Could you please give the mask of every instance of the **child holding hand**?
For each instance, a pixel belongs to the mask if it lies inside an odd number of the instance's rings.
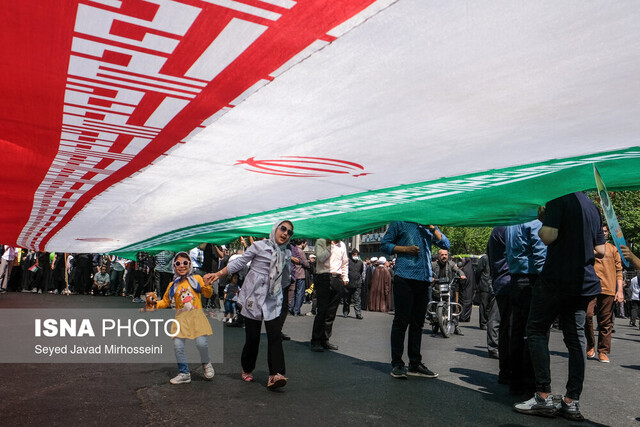
[[[191,382],[191,377],[184,349],[186,339],[193,339],[200,354],[205,377],[210,380],[215,374],[209,358],[207,336],[212,334],[211,326],[202,309],[201,297],[210,298],[213,293],[212,287],[205,284],[200,275],[194,275],[190,256],[185,252],[180,252],[175,255],[172,265],[174,273],[174,280],[167,288],[163,298],[156,303],[158,309],[171,307],[173,301],[176,311],[176,319],[180,327],[178,334],[173,339],[175,353],[179,371],[178,375],[170,380],[170,384],[182,384]],[[177,325],[172,324],[171,334],[176,334]]]

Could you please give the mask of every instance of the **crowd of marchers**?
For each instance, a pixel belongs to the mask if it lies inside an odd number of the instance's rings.
[[[201,310],[224,310],[224,322],[229,326],[245,327],[246,340],[242,355],[242,380],[252,382],[263,322],[268,336],[269,388],[279,388],[287,384],[283,341],[290,338],[282,332],[287,316],[314,316],[309,349],[315,353],[339,349],[331,340],[334,321],[340,306],[344,317],[350,317],[352,307],[355,319],[363,320],[367,311],[392,312],[390,376],[401,380],[410,376],[435,378],[439,375],[428,368],[422,359],[421,342],[425,320],[430,320],[434,333],[444,328],[441,318],[435,323],[433,307],[444,302],[442,295],[447,294],[446,306],[454,335],[464,335],[460,323],[470,321],[473,302],[478,304],[480,328],[487,331],[488,356],[499,360],[499,382],[508,385],[510,394],[534,396],[513,406],[520,413],[548,416],[561,415],[573,421],[584,420],[579,407],[587,357],[609,364],[615,318],[629,318],[629,326],[636,326],[640,301],[637,275],[633,269],[640,269],[640,261],[625,245],[619,250],[609,241],[609,231],[595,205],[581,193],[571,193],[548,202],[540,207],[538,219],[526,223],[493,229],[483,256],[456,260],[449,252],[450,241],[435,224],[400,221],[391,222],[379,247],[384,256],[361,259],[358,248],[348,248],[344,241],[323,238],[312,241],[294,238],[294,223],[285,219],[274,224],[269,238],[240,238],[241,249],[233,250],[205,242],[187,252],[162,251],[153,255],[139,251],[134,261],[107,254],[68,254],[36,252],[4,245],[0,249],[0,294],[8,291],[123,296],[152,308],[176,308],[176,319],[184,325],[185,335],[176,337],[175,351],[180,373],[170,381],[174,384],[190,382],[190,373],[184,357],[184,340],[194,340],[201,353],[204,375],[210,379],[215,375],[206,355],[206,336],[212,332]],[[552,394],[548,336],[551,327],[562,329],[569,356],[569,378],[564,395]],[[623,257],[630,263],[631,269],[623,268]],[[303,304],[312,304],[305,314]],[[432,246],[440,249],[432,257]],[[598,325],[595,337],[594,316]]]

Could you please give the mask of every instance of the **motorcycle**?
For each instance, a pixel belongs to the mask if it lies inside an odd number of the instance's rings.
[[[431,324],[433,333],[436,334],[439,330],[444,338],[448,338],[454,330],[453,320],[459,316],[462,311],[462,307],[459,303],[452,301],[454,283],[459,279],[455,277],[451,280],[444,278],[436,279],[432,286],[433,290],[433,300],[428,303],[427,308],[427,319]]]

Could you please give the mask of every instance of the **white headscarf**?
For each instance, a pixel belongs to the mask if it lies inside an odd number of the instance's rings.
[[[269,292],[272,297],[282,292],[282,280],[288,279],[282,276],[285,269],[285,262],[290,256],[290,249],[288,249],[288,243],[290,239],[290,236],[282,246],[278,244],[275,237],[276,231],[284,222],[289,222],[293,230],[293,224],[287,220],[276,222],[272,229],[267,244],[273,248],[270,265],[269,276],[270,281],[269,288]]]
[[[178,283],[185,277],[194,291],[200,293],[201,291],[201,287],[198,281],[194,278],[193,273],[193,264],[189,255],[187,252],[178,252],[174,257],[171,263],[174,275],[169,296],[170,300],[174,298]],[[183,276],[181,276],[177,273],[175,263],[176,260],[179,256],[186,259],[190,261],[189,267],[189,271]]]

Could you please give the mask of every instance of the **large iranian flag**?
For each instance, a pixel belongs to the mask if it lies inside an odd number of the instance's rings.
[[[593,163],[610,190],[640,188],[640,6],[637,1],[576,1],[277,0],[22,0],[3,4],[0,49],[0,243],[49,251],[134,253],[139,250],[186,249],[203,242],[223,243],[241,235],[265,235],[277,219],[291,219],[298,237],[346,237],[397,220],[453,225],[486,225],[516,223],[534,218],[538,205],[566,193],[594,188]]]

